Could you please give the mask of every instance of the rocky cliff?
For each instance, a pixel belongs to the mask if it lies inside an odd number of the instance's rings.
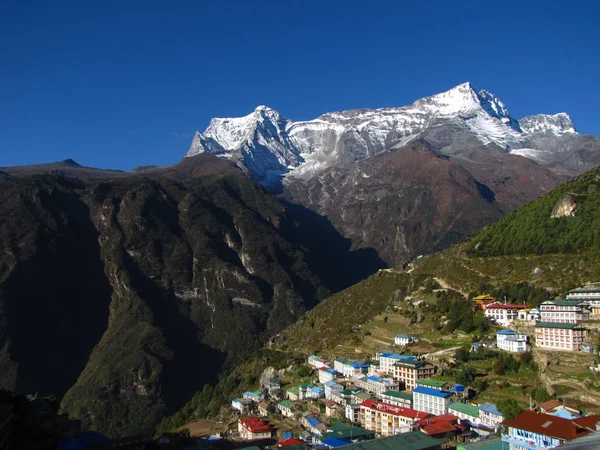
[[[258,185],[247,178],[232,164],[208,154],[169,168],[118,179],[78,179],[60,175],[40,175],[6,179],[0,194],[0,369],[0,386],[22,392],[54,393],[63,397],[62,408],[93,428],[112,435],[148,434],[163,413],[174,410],[206,383],[214,380],[220,369],[261,346],[268,337],[282,330],[329,293],[307,263],[305,251],[286,238],[282,230],[289,220],[287,209]]]

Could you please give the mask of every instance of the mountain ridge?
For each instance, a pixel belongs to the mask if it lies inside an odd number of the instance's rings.
[[[289,179],[310,177],[329,167],[350,163],[395,147],[404,145],[443,122],[453,121],[464,128],[481,144],[494,144],[544,164],[546,160],[531,152],[518,152],[522,147],[557,152],[556,146],[546,149],[546,143],[537,138],[551,136],[557,139],[579,136],[567,113],[531,115],[519,121],[511,116],[506,106],[498,97],[486,90],[476,91],[468,81],[442,93],[419,99],[408,106],[373,109],[367,108],[326,113],[312,120],[293,122],[271,108],[260,106],[248,115],[240,118],[213,118],[204,133],[197,131],[186,156],[209,152],[234,160],[255,179],[268,187],[275,185],[281,177],[285,185]],[[600,148],[600,138],[596,144]]]

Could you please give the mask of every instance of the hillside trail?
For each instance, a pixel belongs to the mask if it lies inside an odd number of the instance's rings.
[[[468,293],[465,292],[459,288],[454,287],[449,284],[442,278],[438,277],[434,277],[434,279],[443,289],[452,290],[460,292],[463,296],[467,297]]]

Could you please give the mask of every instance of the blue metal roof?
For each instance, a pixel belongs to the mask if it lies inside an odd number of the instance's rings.
[[[496,333],[499,335],[518,335],[519,333],[513,330],[508,329],[506,330],[502,330]]]
[[[381,381],[381,378],[376,376],[371,376],[367,377],[367,379],[372,381],[379,382]]]
[[[351,444],[351,442],[347,440],[334,438],[328,438],[323,441],[323,444],[329,447],[334,448],[345,446]]]
[[[448,398],[452,396],[453,394],[452,392],[444,391],[422,386],[419,386],[414,389],[413,390],[413,394],[416,393],[433,396],[441,398]]]
[[[336,373],[335,369],[331,368],[327,369],[324,371],[331,374],[334,374],[334,376],[337,372]]]
[[[380,356],[383,357],[390,358],[400,360],[414,360],[415,358],[414,356],[402,355],[390,353],[385,353]]]
[[[316,393],[320,393],[324,392],[324,389],[320,387],[313,387],[311,390]]]
[[[394,337],[399,338],[406,338],[410,339],[411,337],[410,335],[404,334],[399,334]]]
[[[332,380],[331,381],[327,381],[329,382],[324,383],[324,386],[329,387],[333,387],[339,384]],[[341,385],[338,386],[342,387]]]
[[[500,415],[503,416],[501,412],[497,409],[496,405],[495,405],[491,403],[485,403],[481,405],[480,404],[479,409],[482,411],[486,412],[490,414]]]
[[[312,427],[315,427],[319,425],[321,423],[317,417],[313,416],[309,416],[306,418],[306,422]]]

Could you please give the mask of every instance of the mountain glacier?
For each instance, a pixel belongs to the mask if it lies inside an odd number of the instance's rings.
[[[442,93],[420,99],[410,105],[397,108],[361,109],[327,113],[313,120],[294,122],[284,117],[276,111],[265,106],[259,106],[249,115],[239,118],[214,118],[203,133],[197,131],[186,157],[206,152],[233,160],[253,178],[267,186],[272,186],[281,180],[286,184],[295,178],[308,178],[327,168],[350,163],[405,145],[416,138],[430,139],[441,152],[454,155],[467,150],[493,144],[506,152],[524,156],[547,165],[555,152],[562,150],[562,145],[555,140],[570,136],[579,136],[567,114],[529,116],[519,121],[513,118],[502,101],[486,90],[476,91],[468,81]]]

